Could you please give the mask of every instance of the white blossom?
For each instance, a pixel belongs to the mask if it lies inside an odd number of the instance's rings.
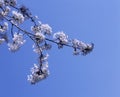
[[[83,42],[76,39],[74,39],[73,41],[72,39],[72,44],[75,49],[79,49],[83,55],[85,55],[90,52],[91,52],[94,47],[94,44],[87,44]],[[76,55],[77,53],[78,55],[78,51],[73,53]]]
[[[8,14],[10,11],[10,7],[7,6],[4,11],[1,12],[1,15],[4,16],[8,15]]]
[[[28,81],[32,84],[34,84],[44,79],[45,79],[46,76],[43,74],[40,75],[36,74],[30,74],[32,75],[28,75]]]
[[[15,33],[13,39],[13,40],[16,44],[23,45],[25,42],[24,38],[23,40],[23,35],[20,33]]]
[[[40,68],[38,65],[34,64],[34,67],[31,68],[31,73],[32,74],[28,75],[28,81],[32,84],[34,84],[44,79],[49,75],[48,68],[47,66],[41,69]]]
[[[81,49],[81,50],[86,48],[87,46],[85,43],[76,39],[75,38],[72,42],[74,48],[76,48]]]
[[[11,21],[13,24],[18,25],[24,22],[24,16],[20,13],[16,11],[12,11],[13,17],[13,19]]]
[[[41,32],[48,35],[51,35],[52,31],[52,28],[47,24],[42,24],[41,27]]]
[[[34,64],[34,67],[31,68],[31,73],[34,74],[34,73],[39,71],[40,69],[38,65]]]
[[[48,66],[48,62],[44,62],[46,63],[42,65],[42,69],[41,67],[43,73],[46,74],[47,77],[49,74]]]
[[[0,33],[1,33],[5,32],[8,28],[8,23],[6,22],[5,21],[3,25],[0,25]]]
[[[35,37],[38,42],[42,43],[45,39],[45,35],[42,35],[44,34],[37,32],[39,33],[35,33]]]
[[[15,33],[13,39],[13,43],[8,43],[8,47],[10,47],[8,49],[13,52],[17,51],[25,42],[24,38],[23,40],[23,36],[20,32],[19,34]]]
[[[33,33],[39,33],[37,32],[49,35],[51,35],[52,31],[52,28],[47,24],[41,24],[41,23],[40,21],[39,25],[31,26],[31,31],[35,32]]]
[[[17,50],[21,47],[17,44],[13,43],[8,43],[8,47],[10,47],[8,49],[12,52],[18,51]]]
[[[1,44],[6,40],[2,38],[1,38],[0,40],[0,44]]]
[[[93,50],[94,46],[94,44],[92,43],[90,44],[85,44],[88,46],[86,48],[82,49],[82,54],[85,55],[89,53]]]
[[[68,36],[63,32],[56,32],[58,33],[54,33],[53,37],[58,43],[63,44],[67,44],[68,42]]]

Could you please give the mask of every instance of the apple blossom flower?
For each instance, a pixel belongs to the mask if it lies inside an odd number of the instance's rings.
[[[10,7],[6,6],[8,7],[5,7],[4,11],[1,11],[1,14],[3,17],[9,14],[10,10]]]
[[[0,25],[0,33],[1,33],[5,32],[8,28],[8,23],[6,22],[5,21],[3,25]]]
[[[36,34],[35,32],[35,38],[37,42],[42,43],[45,39],[45,35],[44,35],[41,33],[37,32]]]
[[[63,32],[57,32],[55,33],[54,33],[53,37],[55,40],[57,42],[61,44],[68,44],[68,36]]]
[[[23,23],[24,21],[24,16],[20,13],[16,11],[12,11],[13,17],[11,21],[13,24],[18,25]]]
[[[24,41],[23,36],[21,33],[14,33],[13,41],[17,43],[17,44],[21,44],[21,46],[24,42],[25,44],[25,39]]]
[[[31,68],[31,73],[32,74],[28,75],[28,81],[32,84],[34,84],[46,78],[49,74],[48,66],[47,65],[43,67],[42,66],[42,70],[38,65],[34,64],[34,67]]]
[[[9,50],[13,52],[17,51],[25,42],[24,38],[23,40],[23,36],[20,32],[19,34],[15,33],[13,39],[13,43],[8,43]]]
[[[85,55],[92,51],[93,47],[94,49],[94,44],[93,43],[91,44],[87,44],[83,42],[76,39],[72,40],[73,49],[74,47],[77,51],[78,48],[84,56]],[[75,52],[74,52],[75,54],[77,53]]]
[[[48,35],[51,35],[52,31],[52,28],[47,24],[41,24],[41,32]]]
[[[20,45],[13,43],[8,43],[8,47],[10,47],[8,49],[12,52],[16,52],[20,47]]]
[[[90,44],[86,44],[87,46],[83,49],[82,49],[81,53],[82,51],[82,55],[86,55],[92,51],[94,47],[94,44],[92,43]]]

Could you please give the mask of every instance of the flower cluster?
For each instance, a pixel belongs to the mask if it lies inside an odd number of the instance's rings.
[[[64,45],[68,44],[69,40],[68,42],[68,36],[63,32],[56,32],[55,34],[54,32],[53,38],[58,45],[58,48],[63,48],[63,44]]]
[[[48,66],[48,62],[46,61],[48,57],[48,53],[47,55],[44,55],[40,56],[40,60],[39,58],[40,62],[40,65],[38,65],[34,64],[34,67],[31,68],[31,73],[32,74],[28,75],[28,81],[32,84],[34,84],[46,78],[47,76],[48,78],[49,73]]]
[[[28,82],[29,80],[31,84],[34,84],[46,78],[49,74],[48,65],[46,63],[46,65],[42,67],[42,70],[38,65],[34,64],[34,67],[31,68],[31,73],[32,74],[28,75]]]
[[[24,17],[21,13],[14,11],[12,11],[13,17],[13,19],[11,21],[13,24],[18,25],[23,23],[24,21]]]
[[[45,34],[45,35],[48,34],[46,35],[51,35],[52,31],[52,28],[47,24],[42,24],[41,27],[41,32]]]
[[[45,42],[45,35],[41,33],[37,33],[39,32],[35,33],[35,38],[37,42],[42,43],[44,40]]]
[[[48,24],[44,24],[40,23],[39,25],[35,25],[31,27],[32,32],[34,32],[36,41],[40,43],[43,43],[41,42],[45,41],[46,35],[51,35],[52,31],[52,29]]]
[[[35,25],[31,27],[31,30],[35,33],[44,33],[42,34],[46,35],[44,34],[51,35],[52,31],[52,28],[47,24],[45,24],[39,23],[39,25]]]
[[[13,42],[12,43],[8,43],[9,50],[13,52],[17,51],[25,42],[24,38],[23,40],[23,35],[19,33],[15,33],[13,38]]]
[[[10,11],[10,7],[6,6],[8,7],[5,7],[4,11],[1,11],[1,15],[3,16],[7,16],[8,15]]]
[[[6,22],[5,21],[3,25],[0,25],[0,33],[4,33],[3,32],[7,31],[8,27],[8,23]]]
[[[10,6],[14,6],[12,7],[16,6],[17,2],[16,0],[0,0],[0,9],[1,7],[0,12],[0,19],[2,19],[6,16],[9,15],[11,8],[10,10]]]
[[[92,51],[94,47],[94,44],[93,43],[89,44],[87,44],[83,42],[76,39],[72,40],[72,45],[74,49],[74,53],[72,54],[76,55],[80,55],[78,54],[82,53],[82,55],[85,55]]]
[[[15,0],[0,0],[0,44],[3,44],[1,43],[6,42],[8,46],[9,51],[14,52],[18,51],[26,41],[26,37],[33,41],[33,50],[38,56],[39,61],[37,65],[35,63],[34,65],[31,69],[31,73],[32,74],[28,75],[28,81],[32,84],[34,84],[48,77],[49,73],[48,66],[48,62],[47,60],[49,55],[45,53],[52,48],[52,45],[53,43],[57,45],[59,49],[60,48],[63,48],[64,46],[72,48],[74,50],[73,53],[75,55],[80,55],[78,54],[85,55],[86,55],[92,51],[94,47],[94,45],[92,42],[91,44],[85,43],[77,39],[69,39],[68,36],[63,31],[59,32],[53,33],[52,29],[52,27],[47,24],[43,24],[39,19],[38,16],[33,16],[29,9],[24,6],[25,5],[19,6],[17,5],[17,1]],[[26,22],[27,19],[27,23],[30,22],[31,27],[28,28],[30,29],[26,29],[25,30],[24,25]],[[9,27],[9,32],[8,30]],[[52,36],[52,32],[53,34]]]

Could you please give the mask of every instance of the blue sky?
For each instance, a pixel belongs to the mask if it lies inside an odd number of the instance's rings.
[[[67,47],[63,49],[58,50],[56,45],[54,45],[51,51],[48,52],[50,56],[49,59],[50,76],[47,79],[42,81],[35,85],[31,85],[26,81],[27,76],[30,72],[29,69],[34,65],[32,64],[37,63],[37,55],[32,52],[32,41],[27,41],[25,45],[21,49],[19,52],[13,53],[9,52],[6,44],[0,46],[0,66],[1,64],[0,73],[0,97],[120,97],[120,59],[119,61],[120,56],[119,52],[120,48],[120,43],[119,45],[120,37],[120,0],[28,0],[30,1],[24,0],[18,0],[18,3],[26,5],[30,9],[34,15],[38,15],[40,19],[43,23],[47,23],[53,28],[53,32],[59,31],[63,31],[68,34],[70,38],[77,38],[88,43],[92,42],[96,45],[92,53],[86,56],[72,56],[72,49]]]

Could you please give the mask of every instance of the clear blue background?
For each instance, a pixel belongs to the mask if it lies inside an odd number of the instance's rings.
[[[86,56],[73,56],[71,48],[66,47],[58,51],[57,46],[53,46],[52,50],[48,52],[50,54],[49,61],[50,75],[47,79],[42,81],[35,85],[31,85],[27,80],[27,76],[30,72],[30,68],[32,67],[34,63],[37,63],[37,55],[32,52],[32,41],[27,41],[25,45],[21,49],[19,52],[13,53],[9,52],[7,47],[5,44],[0,46],[0,97],[120,97],[120,50],[120,7],[120,0],[18,0],[18,3],[26,5],[32,12],[34,15],[38,15],[40,19],[43,23],[47,23],[52,26],[54,32],[59,31],[63,31],[68,34],[70,38],[77,38],[88,43],[92,42],[96,45],[92,53]],[[29,24],[28,25],[29,28]]]

